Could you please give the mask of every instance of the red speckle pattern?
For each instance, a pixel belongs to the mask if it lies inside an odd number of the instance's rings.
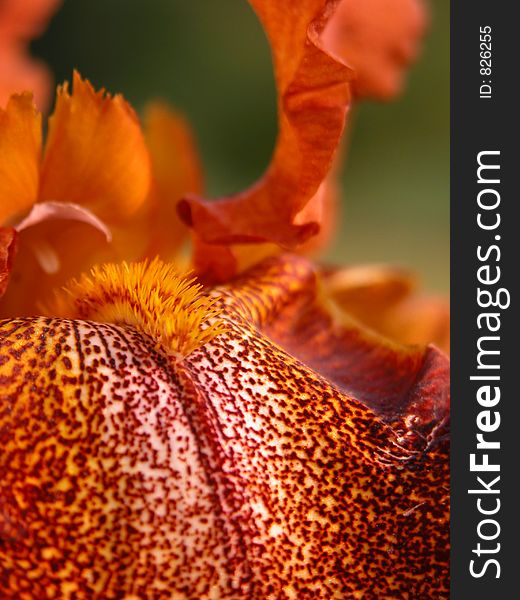
[[[318,373],[318,368],[304,362],[314,338],[300,338],[300,358],[287,351],[275,334],[290,307],[296,302],[302,315],[316,304],[309,264],[293,257],[271,261],[234,284],[209,292],[219,298],[227,325],[227,331],[177,363],[154,350],[155,342],[132,327],[44,318],[5,321],[0,324],[0,569],[0,598],[136,598],[215,599],[448,598],[448,471],[446,358],[426,351],[419,369],[399,392],[400,371],[394,382],[391,407],[386,411]],[[295,347],[299,329],[287,323],[287,339]],[[373,341],[372,362],[360,362],[362,370],[377,366],[377,347]],[[388,361],[388,347],[380,356]]]

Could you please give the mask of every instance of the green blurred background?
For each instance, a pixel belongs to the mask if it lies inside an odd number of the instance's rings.
[[[33,43],[33,52],[50,64],[58,82],[69,79],[75,67],[96,86],[122,93],[139,110],[150,100],[161,96],[185,113],[192,123],[203,159],[208,193],[213,196],[239,191],[259,177],[269,161],[276,134],[275,92],[268,44],[257,19],[245,0],[67,0],[42,38]],[[389,104],[364,103],[351,114],[351,138],[342,176],[343,186],[342,214],[336,238],[326,256],[339,263],[385,262],[416,269],[428,289],[445,293],[449,284],[449,0],[431,2],[432,22],[420,61],[410,72],[407,89],[399,101]]]

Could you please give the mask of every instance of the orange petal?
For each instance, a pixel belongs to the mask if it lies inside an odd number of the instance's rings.
[[[433,343],[446,352],[450,352],[450,308],[448,300],[443,297],[419,295],[410,297],[388,312],[384,329],[381,330],[383,334],[407,344],[413,343],[418,344]]]
[[[378,99],[390,99],[399,93],[403,86],[403,81],[406,69],[417,56],[420,42],[425,30],[427,15],[425,3],[421,0],[343,0],[334,17],[328,24],[324,33],[324,42],[328,50],[355,70],[355,78],[352,85],[356,97],[370,97]]]
[[[191,263],[199,280],[205,285],[213,285],[217,283],[228,281],[239,271],[238,264],[238,256],[239,252],[235,246],[211,244],[207,244],[202,241],[196,235],[192,235],[192,250]],[[251,247],[255,249],[259,246],[256,245]]]
[[[8,228],[0,227],[0,299],[3,295],[7,287],[12,266],[12,262],[16,251],[16,231],[12,228]]]
[[[19,233],[18,240],[18,250],[12,264],[10,281],[4,295],[0,300],[0,318],[28,316],[41,314],[40,304],[48,300],[54,288],[62,286],[71,276],[79,275],[83,267],[89,268],[97,258],[110,257],[110,247],[103,233],[89,225],[75,221],[47,221]]]
[[[343,390],[351,393],[377,411],[381,412],[390,418],[401,413],[410,399],[410,391],[419,375],[424,376],[424,366],[434,354],[447,365],[445,357],[439,352],[424,346],[407,347],[386,339],[352,321],[338,315],[335,306],[330,304],[322,288],[323,284],[309,261],[292,256],[269,259],[249,273],[250,285],[229,284],[237,305],[255,301],[262,331],[270,338]],[[400,291],[384,289],[382,285],[379,294],[388,298],[399,295]],[[448,395],[440,398],[439,410],[446,412]],[[262,294],[258,293],[259,288],[265,288]]]
[[[271,243],[253,244],[240,244],[228,245],[206,244],[193,235],[193,246],[192,261],[195,266],[197,278],[206,285],[212,285],[228,281],[236,275],[259,263],[268,257],[280,255],[282,251],[279,246]]]
[[[181,119],[159,104],[150,111],[148,133],[154,164],[154,185],[146,199],[136,212],[121,219],[105,208],[101,209],[86,200],[82,206],[64,201],[40,201],[28,217],[19,224],[21,248],[14,265],[11,285],[0,305],[0,316],[26,316],[39,314],[41,304],[48,301],[53,288],[59,288],[72,277],[77,276],[99,263],[126,260],[136,260],[161,254],[166,257],[173,257],[183,240],[186,227],[180,223],[175,211],[175,202],[184,190],[200,188],[200,180],[194,147],[187,127]],[[118,111],[124,125],[115,131],[121,137],[130,131],[140,137],[138,126],[130,115],[124,115],[127,110],[121,100],[100,100],[86,83],[76,80],[82,104],[70,112],[71,120],[80,118],[75,111],[83,109],[91,101],[105,103],[98,117],[98,129],[107,130],[115,121],[114,111]],[[91,192],[92,181],[85,185],[83,174],[71,169],[71,176],[77,176],[78,199]],[[118,188],[104,191],[123,200],[124,186],[132,183],[131,177]],[[81,144],[80,131],[70,130],[77,138],[66,139],[67,143]],[[143,146],[144,164],[140,167],[148,172],[147,151]],[[119,150],[107,148],[107,152],[115,152],[113,164],[120,160]],[[99,218],[100,212],[113,218],[104,221]],[[73,158],[78,169],[80,156]],[[73,103],[76,92],[72,98],[67,96],[67,102]],[[58,129],[55,133],[55,139],[63,133]],[[46,170],[54,168],[47,163]]]
[[[327,54],[321,47],[320,35],[334,9],[335,2],[331,0],[306,0],[296,5],[290,1],[271,2],[264,0],[251,0],[252,4],[264,26],[272,48],[278,97],[279,134],[271,163],[264,177],[249,189],[237,195],[210,202],[188,197],[179,206],[180,215],[186,223],[192,226],[204,243],[219,244],[262,242],[269,241],[288,246],[302,242],[319,232],[320,223],[314,219],[297,222],[297,217],[317,192],[329,169],[344,126],[350,95],[349,88],[350,70]]]
[[[359,265],[325,271],[324,278],[324,283],[327,293],[331,297],[347,312],[352,314],[370,326],[374,326],[383,311],[393,308],[412,293],[416,286],[416,278],[406,270],[384,265]]]
[[[418,362],[399,346],[379,348],[374,340],[369,355],[356,367],[357,355],[336,355],[339,370],[348,365],[365,379],[363,399],[356,396],[354,385],[340,389],[264,332],[289,331],[293,340],[319,349],[345,334],[353,338],[349,348],[356,348],[355,329],[343,334],[329,321],[321,339],[303,326],[307,308],[320,313],[312,269],[307,262],[293,257],[269,262],[233,284],[211,291],[227,322],[226,331],[177,362],[156,349],[154,339],[131,326],[42,318],[0,323],[0,371],[2,404],[8,408],[0,413],[3,451],[0,455],[0,529],[4,543],[0,548],[0,568],[11,576],[0,580],[0,593],[5,596],[66,596],[68,592],[87,597],[156,597],[203,598],[210,591],[215,598],[306,598],[310,591],[317,598],[391,597],[438,598],[448,595],[449,557],[447,407],[447,359],[434,350],[423,352]],[[366,334],[357,329],[358,338],[366,342]]]
[[[313,220],[320,223],[320,228],[319,232],[316,236],[312,237],[297,248],[297,253],[309,256],[326,248],[335,234],[338,220],[339,192],[339,187],[337,167],[333,166],[330,173],[329,173],[307,205],[295,218],[295,223],[304,223]]]
[[[51,201],[70,202],[84,206],[110,226],[136,213],[146,200],[150,185],[150,161],[138,120],[132,109],[119,94],[113,97],[105,95],[104,89],[96,93],[88,81],[83,81],[76,72],[73,79],[73,93],[69,95],[67,85],[59,89],[55,111],[49,122],[49,132],[43,162],[39,201]]]
[[[30,93],[15,95],[11,97],[5,110],[0,108],[0,225],[12,224],[30,208],[37,198],[39,179],[39,168],[41,148],[41,115],[36,111]]]
[[[99,263],[141,259],[145,256],[150,234],[152,230],[148,215],[142,211],[128,219],[120,225],[114,225],[109,228],[112,240],[107,239],[107,227],[96,218],[82,222],[78,220],[77,215],[68,216],[62,211],[60,220],[45,220],[19,233],[19,248],[12,267],[12,274],[9,286],[0,303],[0,318],[28,316],[41,314],[41,305],[47,302],[52,296],[53,290],[62,286],[72,277],[77,277]]]
[[[220,244],[207,244],[194,234],[192,261],[199,279],[207,285],[229,281],[233,276],[246,270],[259,263],[267,257],[280,255],[284,251],[281,247],[273,243],[241,244],[224,245]],[[297,249],[297,253],[303,255],[311,255],[319,252],[327,245],[334,233],[337,221],[338,205],[338,192],[337,169],[333,167],[331,171],[307,205],[295,218],[295,223],[302,223],[313,221],[321,223],[319,233],[302,244]]]
[[[0,107],[5,106],[10,96],[15,93],[20,93],[29,91],[33,93],[36,106],[43,111],[47,109],[48,105],[52,79],[48,69],[43,63],[32,58],[22,49],[17,47],[0,48]]]
[[[325,273],[324,284],[327,294],[348,317],[353,317],[367,326],[392,339],[405,344],[423,344],[433,343],[445,351],[449,351],[449,303],[443,298],[416,295],[416,279],[409,273],[399,269],[377,265],[367,265],[336,270]]]
[[[56,11],[62,0],[2,0],[0,8],[0,40],[23,40],[27,41],[43,32],[46,24],[52,13]]]
[[[148,106],[145,115],[145,134],[152,161],[153,182],[150,200],[152,204],[151,226],[153,233],[151,244],[147,252],[149,256],[159,255],[164,259],[174,258],[188,235],[188,230],[177,214],[177,204],[183,195],[189,193],[202,193],[203,187],[202,171],[196,146],[189,126],[185,119],[165,104],[156,102]]]

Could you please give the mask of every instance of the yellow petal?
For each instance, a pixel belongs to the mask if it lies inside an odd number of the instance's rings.
[[[31,94],[12,95],[5,110],[0,108],[0,225],[11,225],[30,208],[37,198],[39,179],[39,168],[41,148],[41,116],[35,109]]]

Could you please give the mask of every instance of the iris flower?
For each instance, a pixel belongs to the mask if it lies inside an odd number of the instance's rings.
[[[333,163],[351,100],[373,90],[384,97],[411,57],[424,19],[415,2],[371,0],[364,16],[362,2],[323,0],[282,1],[250,0],[270,39],[278,93],[279,133],[271,164],[262,179],[243,193],[214,201],[203,199],[200,172],[190,134],[182,118],[157,104],[148,111],[144,135],[133,111],[120,96],[108,97],[75,74],[72,93],[61,87],[42,154],[40,118],[27,95],[14,96],[0,116],[0,288],[3,319],[0,323],[0,596],[11,598],[256,598],[448,598],[449,506],[449,366],[447,356],[433,344],[402,345],[403,334],[427,343],[445,334],[446,315],[436,304],[420,302],[416,311],[404,308],[412,297],[409,277],[386,267],[325,268],[303,256],[301,248],[318,236],[335,185]],[[388,5],[414,7],[407,52],[395,52],[404,40],[373,33],[409,18],[409,11],[388,13]],[[340,42],[345,28],[375,59],[356,62],[357,53]],[[177,254],[190,226],[194,249],[191,274]],[[424,324],[432,317],[438,328]]]

